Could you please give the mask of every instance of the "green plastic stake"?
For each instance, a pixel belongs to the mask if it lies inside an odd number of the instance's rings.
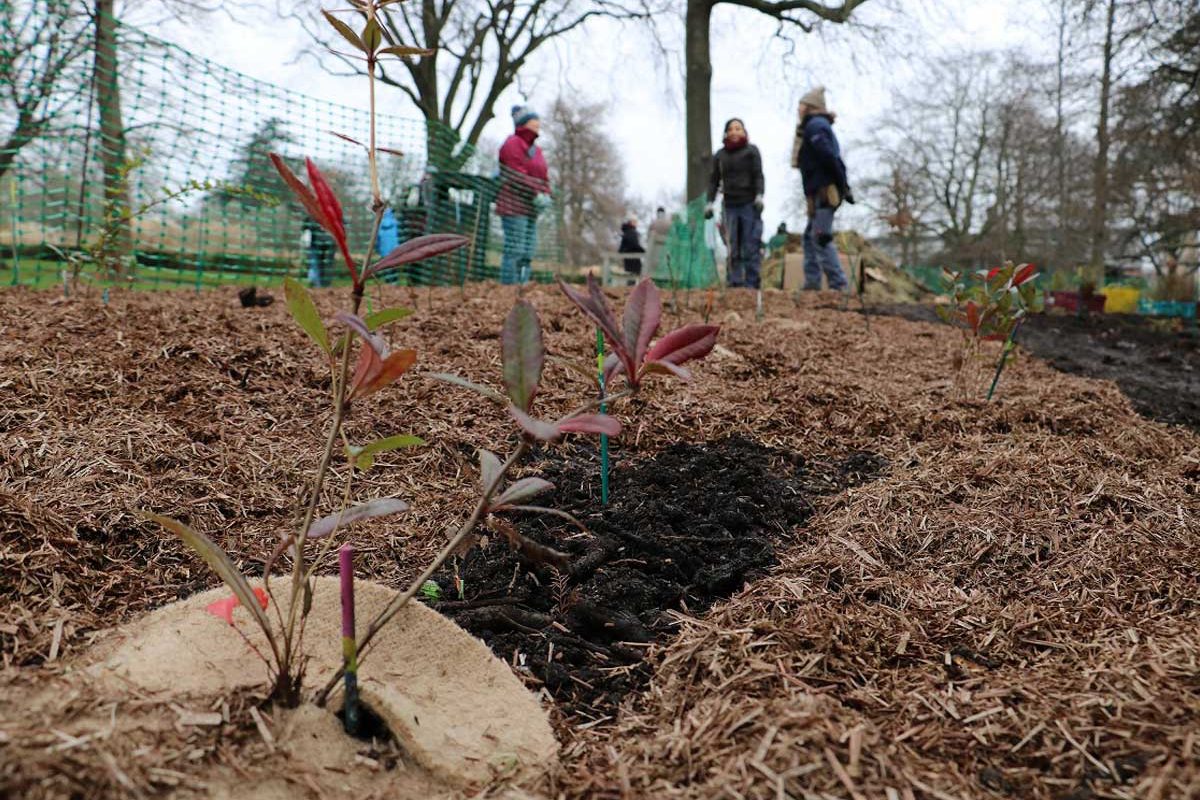
[[[609,491],[609,443],[607,435],[601,434],[600,438],[601,450],[601,486],[602,504],[607,506]],[[600,395],[602,399],[605,394],[604,363],[605,358],[603,332],[598,326],[596,330],[598,377]],[[599,409],[600,413],[605,413],[606,408],[604,403],[601,403]]]

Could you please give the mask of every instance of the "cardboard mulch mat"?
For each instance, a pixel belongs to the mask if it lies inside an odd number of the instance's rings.
[[[556,482],[546,502],[580,516],[588,534],[543,519],[516,519],[528,536],[571,557],[560,570],[515,554],[495,535],[438,576],[442,610],[485,639],[555,711],[562,765],[553,773],[505,790],[510,797],[1181,798],[1200,795],[1200,441],[1191,430],[1144,420],[1115,384],[1061,373],[1029,357],[1005,371],[996,403],[955,383],[956,333],[928,323],[842,312],[825,297],[802,304],[769,292],[764,320],[755,321],[751,296],[730,295],[716,302],[722,344],[687,386],[658,384],[618,412],[627,425],[614,450],[613,502],[599,505],[594,448],[582,438],[540,450],[524,469]],[[113,294],[110,302],[11,289],[0,296],[0,646],[0,797],[205,796],[212,774],[254,776],[280,771],[259,728],[258,696],[241,689],[213,702],[221,722],[203,727],[136,695],[116,705],[81,688],[32,703],[82,665],[106,631],[215,584],[199,559],[134,515],[141,508],[179,517],[221,542],[248,574],[259,570],[279,531],[293,522],[330,414],[321,359],[281,306],[242,308],[235,293]],[[429,445],[385,456],[354,484],[356,498],[399,495],[413,504],[407,516],[366,522],[354,530],[361,576],[396,587],[412,578],[462,519],[474,494],[477,447],[504,452],[515,439],[505,416],[474,395],[406,375],[400,385],[355,406],[347,431],[353,442],[411,431]],[[418,348],[422,367],[498,384],[500,322],[516,293],[473,286],[468,291],[387,289],[386,304],[414,305],[417,313],[389,331],[392,342]],[[553,288],[530,288],[552,353],[590,361],[593,331]],[[551,365],[537,406],[546,414],[571,408],[588,384]],[[704,297],[680,295],[680,321],[697,320]],[[328,291],[317,302],[330,317],[344,298]],[[325,505],[337,502],[345,471],[338,466]],[[380,754],[362,751],[364,769],[380,768]],[[293,796],[319,796],[297,776]]]

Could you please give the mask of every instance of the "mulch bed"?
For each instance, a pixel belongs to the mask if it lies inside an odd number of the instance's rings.
[[[652,388],[621,438],[610,508],[595,504],[594,455],[578,443],[551,447],[528,465],[557,483],[550,503],[585,516],[591,538],[526,519],[527,532],[582,558],[619,542],[632,556],[600,558],[594,571],[557,590],[542,566],[523,565],[496,540],[458,564],[468,591],[491,592],[515,577],[513,602],[566,628],[554,647],[639,651],[593,693],[564,689],[574,671],[546,669],[549,635],[479,626],[531,684],[562,698],[563,769],[528,791],[577,797],[1189,797],[1200,791],[1200,439],[1193,431],[1144,420],[1116,385],[1061,373],[1031,358],[1005,372],[997,403],[966,397],[951,377],[957,337],[941,325],[850,313],[769,294],[765,321],[755,322],[750,297],[730,296],[717,309],[722,347],[686,386]],[[320,359],[280,305],[242,309],[235,294],[114,294],[110,304],[13,289],[0,295],[0,428],[7,446],[0,455],[0,659],[0,795],[67,797],[73,781],[99,798],[188,791],[214,764],[261,770],[244,701],[233,702],[229,736],[138,732],[127,742],[88,740],[66,747],[54,735],[82,717],[77,696],[30,715],[22,694],[84,660],[95,634],[214,583],[198,559],[133,515],[142,507],[177,516],[214,536],[251,573],[295,515],[329,414]],[[475,396],[409,377],[354,410],[348,433],[355,442],[406,431],[426,437],[429,446],[386,456],[356,484],[356,497],[400,495],[414,505],[406,517],[366,523],[354,531],[362,575],[401,586],[438,549],[474,494],[476,447],[502,452],[514,442],[510,423]],[[514,294],[488,289],[389,291],[388,301],[418,308],[391,336],[420,351],[422,365],[495,385],[499,370],[498,325]],[[553,353],[588,359],[591,330],[552,289],[534,289]],[[683,535],[729,542],[711,564],[737,566],[707,585],[690,566],[665,567],[666,537]],[[558,370],[537,402],[548,413],[569,408],[586,384]],[[615,637],[570,612],[590,605],[638,622]],[[739,506],[727,484],[696,478],[732,465]],[[605,594],[613,585],[646,588],[647,600]],[[331,316],[341,298],[322,293],[318,304]],[[719,515],[731,501],[744,517]]]

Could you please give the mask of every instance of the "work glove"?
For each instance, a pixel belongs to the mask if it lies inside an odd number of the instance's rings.
[[[714,214],[714,210],[713,205],[714,204],[710,203],[705,206],[704,213],[704,219],[711,219]]]
[[[856,200],[853,193],[851,187],[845,186],[842,191],[843,200],[851,205],[856,204]]]
[[[755,211],[761,213],[764,207],[763,197],[760,195],[755,197],[753,204]]]
[[[533,205],[535,212],[540,214],[551,206],[553,200],[548,195],[539,193],[533,197]]]

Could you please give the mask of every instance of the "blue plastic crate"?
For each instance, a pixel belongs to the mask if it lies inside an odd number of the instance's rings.
[[[1150,300],[1146,298],[1139,298],[1138,313],[1146,316],[1171,317],[1195,320],[1197,316],[1197,303],[1190,301],[1174,301]]]

